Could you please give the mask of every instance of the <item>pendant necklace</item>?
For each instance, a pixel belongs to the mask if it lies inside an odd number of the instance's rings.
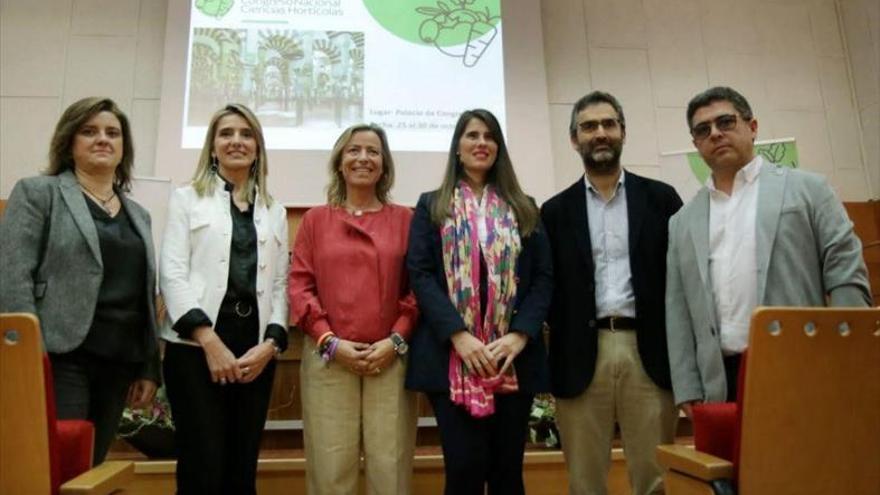
[[[100,206],[107,214],[112,216],[112,212],[108,205],[116,196],[115,190],[113,190],[110,196],[105,199],[102,198],[82,183],[78,183],[81,189],[83,190],[100,203]]]

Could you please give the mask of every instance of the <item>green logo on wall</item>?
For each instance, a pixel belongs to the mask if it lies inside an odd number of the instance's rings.
[[[390,32],[400,38],[413,43],[434,46],[444,55],[462,59],[462,63],[469,68],[475,66],[497,35],[497,27],[501,20],[500,13],[500,0],[441,0],[432,5],[430,0],[364,0],[364,5],[377,22]]]
[[[798,168],[798,155],[795,141],[780,142],[757,144],[754,148],[756,154],[763,156],[766,161],[775,163],[792,168]],[[698,152],[689,152],[687,157],[690,168],[700,184],[704,184],[710,175],[711,171]]]
[[[219,19],[226,15],[231,9],[234,4],[234,0],[196,0],[195,6],[199,11],[208,16],[214,17]]]

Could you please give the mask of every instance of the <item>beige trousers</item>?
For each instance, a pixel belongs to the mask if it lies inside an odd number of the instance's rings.
[[[638,352],[635,331],[612,331],[603,329],[599,331],[597,360],[594,378],[588,388],[580,396],[570,399],[557,399],[557,420],[567,467],[570,495],[605,495],[615,423],[620,426],[627,466],[633,495],[663,493],[661,468],[656,460],[655,447],[660,444],[673,442],[677,417],[672,392],[657,387],[644,370]]]
[[[301,365],[301,385],[306,463],[307,492],[311,495],[356,495],[361,453],[365,459],[366,486],[368,495],[407,495],[411,494],[412,466],[415,445],[417,415],[415,394],[404,389],[405,360],[399,358],[379,375],[360,377],[334,362],[326,365],[316,353],[313,340],[306,336]]]

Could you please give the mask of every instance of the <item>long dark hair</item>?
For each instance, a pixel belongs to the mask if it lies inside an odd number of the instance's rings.
[[[500,125],[496,117],[486,109],[472,109],[462,113],[456,125],[451,142],[446,168],[442,184],[437,191],[431,210],[431,217],[434,224],[440,227],[450,214],[450,205],[455,187],[464,174],[463,166],[458,155],[459,143],[467,125],[473,118],[482,121],[489,129],[498,147],[496,159],[487,175],[487,184],[492,184],[500,196],[513,209],[518,225],[520,235],[524,238],[534,231],[537,225],[539,213],[535,204],[522,190],[516,177]]]

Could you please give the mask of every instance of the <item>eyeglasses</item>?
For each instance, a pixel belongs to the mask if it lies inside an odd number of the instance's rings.
[[[721,132],[726,132],[734,130],[737,125],[738,119],[737,115],[731,114],[726,114],[718,117],[711,121],[701,123],[691,128],[690,132],[693,138],[698,141],[704,140],[711,134],[713,124]]]
[[[600,120],[590,120],[584,121],[578,124],[579,129],[583,132],[591,133],[597,131],[600,126],[607,131],[616,131],[620,126],[619,119],[608,118]]]

